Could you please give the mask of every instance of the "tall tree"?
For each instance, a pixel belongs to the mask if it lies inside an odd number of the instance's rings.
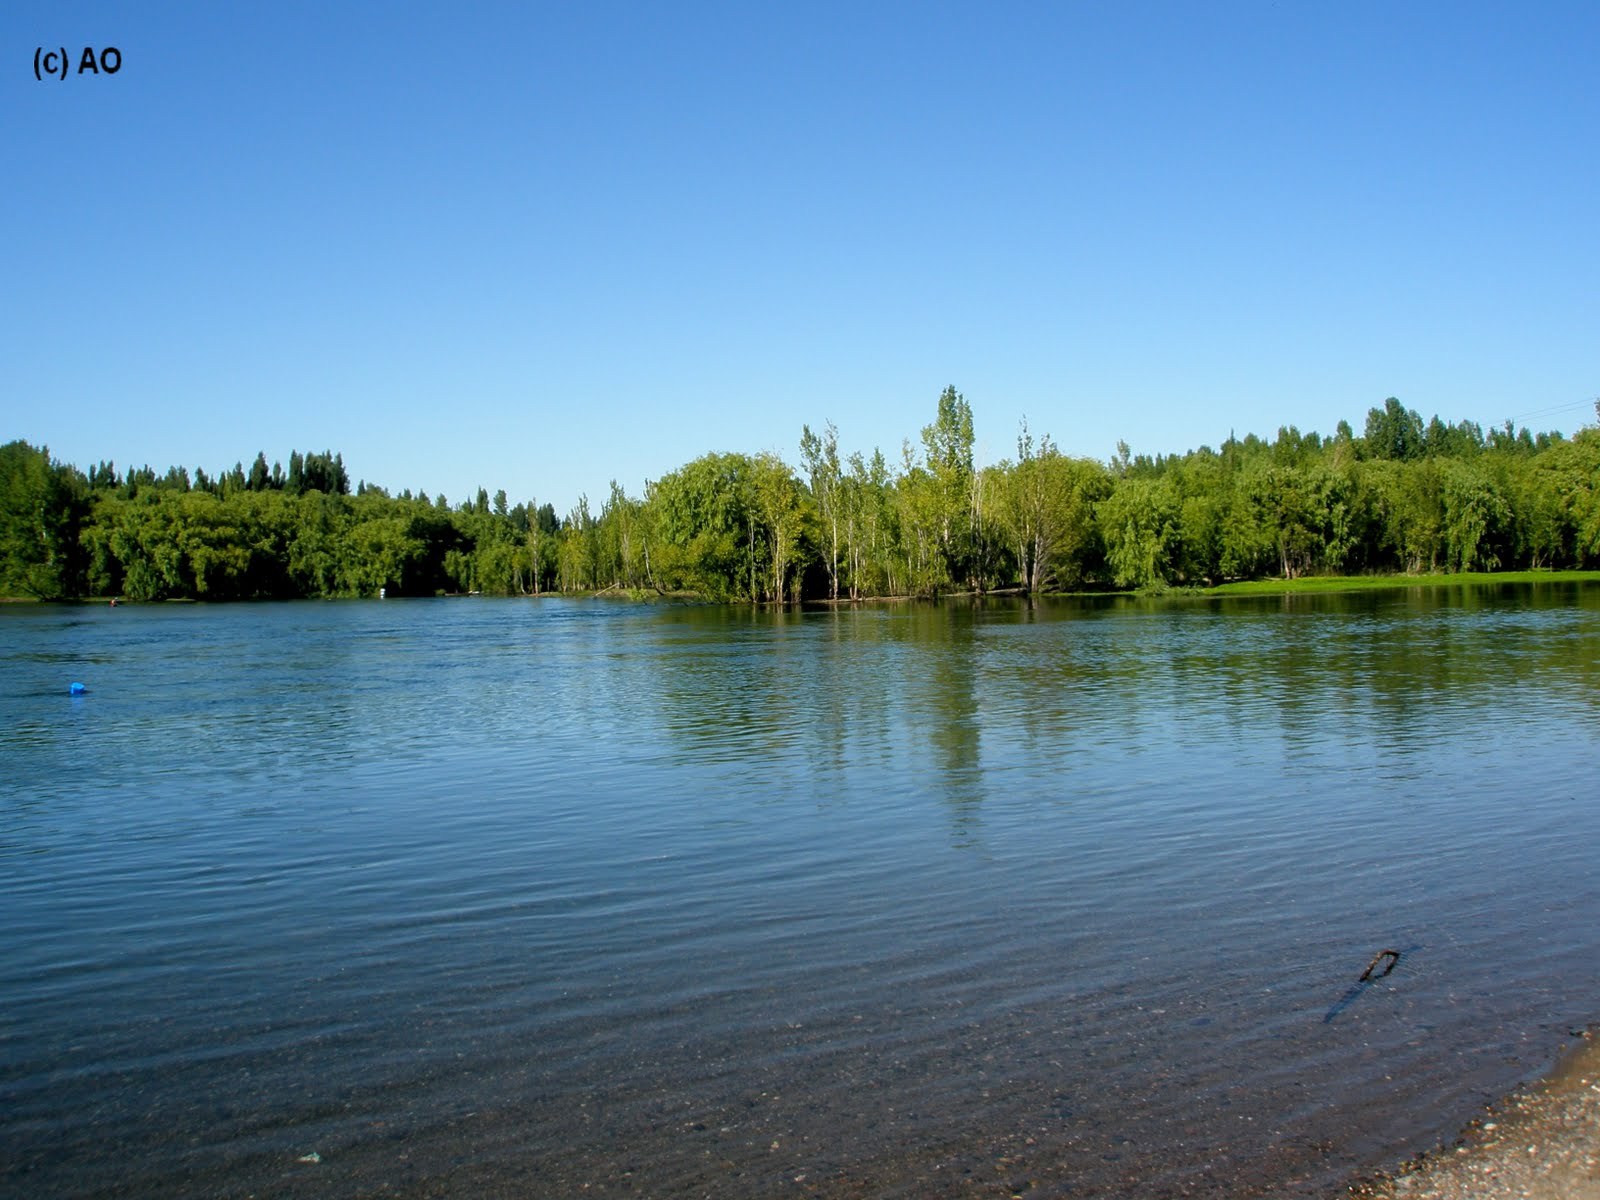
[[[841,543],[841,525],[844,519],[841,491],[843,479],[837,444],[837,430],[830,420],[820,438],[806,425],[802,426],[801,453],[823,528],[823,539],[826,550],[825,565],[828,573],[830,599],[837,600],[839,595],[839,566]]]
[[[1425,448],[1425,431],[1421,417],[1416,411],[1405,409],[1398,399],[1389,396],[1382,409],[1374,408],[1369,410],[1365,428],[1365,441],[1368,454],[1376,458],[1400,461],[1407,461],[1421,456]]]
[[[1100,464],[1069,459],[1058,451],[1046,433],[1036,445],[1024,419],[1018,438],[1018,460],[1002,477],[1000,515],[1011,540],[1023,587],[1036,593],[1063,573],[1076,579],[1082,574],[1081,559],[1093,534],[1093,505],[1104,497],[1110,481]]]
[[[970,406],[953,386],[948,386],[939,397],[936,420],[921,430],[926,466],[931,483],[935,507],[934,518],[938,544],[947,578],[952,581],[966,580],[971,556],[971,516],[974,431]]]
[[[769,452],[758,456],[754,461],[751,476],[751,495],[761,526],[761,538],[765,545],[769,566],[766,599],[779,602],[789,599],[789,577],[800,556],[800,534],[802,519],[799,485],[788,465],[778,456]]]
[[[271,480],[267,463],[263,452],[259,452],[251,467],[245,484],[250,491],[260,492],[268,490]]]

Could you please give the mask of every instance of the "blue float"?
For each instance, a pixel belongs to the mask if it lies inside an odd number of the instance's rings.
[[[87,690],[84,684],[80,682],[72,682],[69,687],[69,694],[76,696],[85,694]]]

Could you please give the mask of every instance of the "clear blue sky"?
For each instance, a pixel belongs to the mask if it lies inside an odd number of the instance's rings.
[[[566,507],[617,480],[631,493],[704,452],[776,450],[794,464],[802,423],[836,422],[844,451],[915,442],[947,383],[972,403],[984,460],[1010,455],[1021,416],[1073,454],[1178,452],[1286,424],[1326,433],[1393,395],[1424,415],[1571,430],[1591,420],[1600,373],[1600,4],[932,3],[145,3],[8,0],[0,14],[0,441],[23,437],[66,461],[220,468],[299,450],[340,450],[354,478],[463,499],[481,486]],[[118,46],[117,75],[36,82],[35,48]]]

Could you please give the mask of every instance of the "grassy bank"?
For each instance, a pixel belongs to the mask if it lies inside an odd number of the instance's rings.
[[[1200,590],[1201,594],[1227,596],[1330,592],[1361,590],[1425,588],[1514,583],[1539,583],[1600,582],[1600,571],[1578,570],[1527,570],[1523,571],[1376,576],[1328,576],[1304,577],[1291,580],[1273,579],[1235,582]]]

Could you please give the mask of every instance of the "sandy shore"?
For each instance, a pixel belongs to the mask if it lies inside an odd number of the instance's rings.
[[[1355,1187],[1346,1195],[1354,1200],[1600,1200],[1600,1041],[1591,1030],[1547,1078],[1499,1102],[1482,1118],[1473,1122],[1454,1145],[1429,1152],[1391,1174]]]

